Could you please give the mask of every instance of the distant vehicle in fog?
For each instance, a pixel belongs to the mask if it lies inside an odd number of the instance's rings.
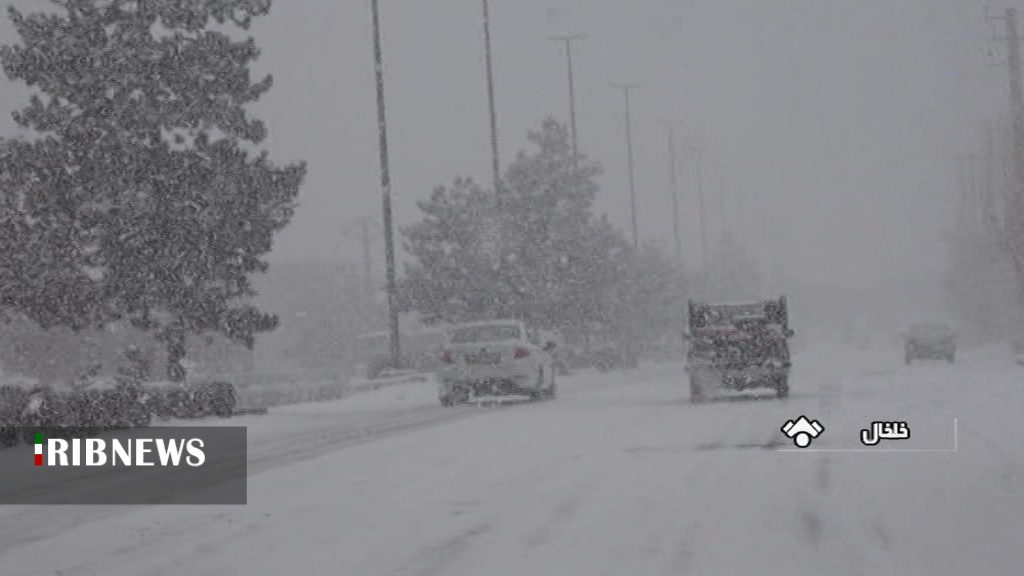
[[[556,370],[553,353],[557,345],[553,341],[543,340],[540,331],[530,330],[521,322],[513,320],[498,320],[461,324],[447,329],[449,343],[445,346],[437,376],[440,402],[447,407],[467,401],[474,396],[526,395],[535,399],[552,398],[556,395]]]
[[[919,322],[911,325],[908,331],[904,335],[905,364],[909,364],[918,359],[944,359],[951,363],[955,362],[956,350],[956,335],[952,328],[943,322]]]
[[[438,328],[429,328],[412,331],[402,331],[400,336],[402,368],[425,372],[432,372],[437,368],[439,355],[446,341],[445,330]],[[390,365],[390,331],[381,331],[357,336],[355,363],[359,372],[369,379],[378,378]]]

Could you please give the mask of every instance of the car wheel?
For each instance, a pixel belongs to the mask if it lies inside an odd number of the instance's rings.
[[[450,396],[446,395],[440,397],[439,400],[442,406],[446,407],[450,407],[454,406],[454,401]]]
[[[536,383],[534,388],[529,395],[532,400],[541,400],[545,398],[547,394],[547,390],[545,378],[544,366],[539,366]]]

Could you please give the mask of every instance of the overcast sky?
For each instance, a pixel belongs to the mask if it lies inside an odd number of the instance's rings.
[[[986,56],[991,30],[975,0],[490,0],[502,165],[506,165],[544,116],[568,117],[568,100],[564,50],[546,37],[553,32],[587,33],[575,49],[580,148],[605,166],[600,204],[624,229],[629,223],[622,97],[606,84],[629,80],[643,84],[634,97],[634,130],[641,236],[670,243],[672,235],[665,118],[678,117],[687,123],[679,138],[703,145],[711,236],[718,234],[718,172],[724,173],[728,222],[736,225],[741,197],[749,245],[782,264],[793,282],[851,291],[898,287],[905,299],[934,300],[944,257],[939,235],[951,222],[957,188],[950,155],[975,145],[973,122],[1005,112],[1005,73]],[[258,69],[275,74],[275,87],[255,111],[270,124],[270,147],[277,160],[307,159],[309,173],[294,224],[281,235],[272,259],[305,257],[356,260],[360,253],[357,234],[342,235],[362,215],[380,219],[380,200],[369,0],[276,0],[273,11],[253,31],[264,52]],[[381,0],[391,164],[398,222],[407,223],[418,218],[415,202],[459,174],[489,181],[489,148],[480,0]],[[698,216],[692,164],[680,160],[685,251],[690,264],[700,264]],[[25,92],[5,81],[0,88],[5,111],[21,104]],[[5,22],[0,41],[15,39]]]

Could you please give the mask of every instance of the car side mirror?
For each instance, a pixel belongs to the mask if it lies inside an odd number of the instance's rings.
[[[545,345],[543,349],[548,352],[552,351],[557,347],[555,343],[550,341],[545,344]]]
[[[787,328],[784,330],[784,334],[786,338],[792,337],[795,335],[795,331],[793,329]]]

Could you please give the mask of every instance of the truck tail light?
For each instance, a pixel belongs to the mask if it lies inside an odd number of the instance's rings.
[[[523,348],[516,348],[513,355],[514,359],[520,359],[529,356],[529,351]]]

